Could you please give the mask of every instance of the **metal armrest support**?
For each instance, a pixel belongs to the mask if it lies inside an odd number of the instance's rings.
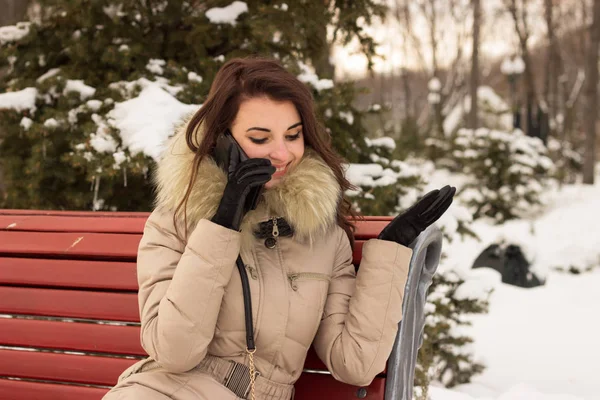
[[[410,263],[408,277],[405,289],[402,308],[403,314],[392,352],[388,360],[385,393],[385,400],[412,400],[414,377],[418,351],[422,344],[425,319],[425,308],[427,291],[432,282],[433,276],[438,266],[441,254],[442,242],[442,233],[436,226],[431,226],[422,232],[410,247],[414,250]]]

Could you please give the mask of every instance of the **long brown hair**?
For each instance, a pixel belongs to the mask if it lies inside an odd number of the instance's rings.
[[[195,153],[190,180],[186,193],[175,211],[175,218],[183,209],[185,224],[187,228],[187,217],[186,213],[187,203],[202,159],[210,153],[215,145],[217,137],[230,128],[236,117],[241,103],[250,98],[265,96],[276,101],[291,101],[295,106],[302,120],[305,145],[313,149],[332,170],[343,194],[346,190],[355,188],[344,176],[342,166],[343,159],[332,149],[330,137],[318,122],[315,114],[313,97],[308,87],[289,72],[276,60],[261,58],[236,58],[225,63],[217,73],[210,89],[207,99],[191,119],[187,127],[186,140],[188,147]],[[354,224],[349,219],[358,217],[350,202],[343,195],[337,211],[337,222],[346,232],[352,245],[354,244]],[[201,126],[203,131],[201,142],[197,143],[198,138],[197,131]]]

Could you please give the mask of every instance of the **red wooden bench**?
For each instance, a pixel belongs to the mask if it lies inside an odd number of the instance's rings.
[[[110,213],[0,210],[0,400],[100,399],[116,381],[121,372],[146,354],[140,344],[139,320],[137,300],[136,255],[147,213]],[[360,388],[335,381],[313,352],[309,353],[302,376],[296,386],[296,399],[411,399],[415,359],[422,335],[425,294],[437,265],[441,248],[441,236],[436,229],[430,229],[420,236],[416,243],[404,303],[404,319],[387,369],[375,379],[369,387]],[[354,262],[359,264],[363,242],[376,236],[390,219],[386,217],[368,217],[358,224]]]

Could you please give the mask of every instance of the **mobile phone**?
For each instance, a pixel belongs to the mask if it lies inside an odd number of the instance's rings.
[[[223,134],[218,136],[214,150],[213,156],[217,164],[222,168],[227,176],[229,173],[229,166],[231,165],[230,154],[230,146],[236,146],[239,150],[239,158],[236,163],[236,164],[249,159],[249,158],[234,138],[230,131],[228,130]],[[263,189],[263,185],[258,187],[252,188],[246,199],[244,207],[244,212],[247,212],[256,208],[258,201]]]

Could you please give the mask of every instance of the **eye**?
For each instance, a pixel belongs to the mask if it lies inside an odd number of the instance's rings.
[[[250,137],[250,139],[253,143],[258,144],[264,144],[267,140],[267,138],[258,139]]]
[[[288,141],[293,141],[297,140],[300,136],[302,132],[303,131],[299,131],[294,135],[290,135],[286,137]]]

